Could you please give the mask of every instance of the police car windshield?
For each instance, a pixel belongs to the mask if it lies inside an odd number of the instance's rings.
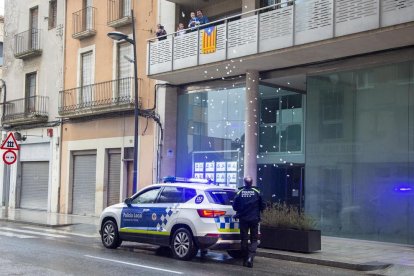
[[[208,199],[210,203],[222,205],[232,205],[236,192],[233,190],[207,190],[206,193]]]

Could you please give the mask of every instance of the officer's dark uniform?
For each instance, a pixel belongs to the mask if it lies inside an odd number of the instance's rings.
[[[256,187],[251,187],[251,185],[246,185],[238,191],[234,199],[233,204],[233,209],[237,212],[236,216],[239,220],[241,240],[241,248],[243,252],[244,257],[244,261],[243,265],[251,267],[253,266],[253,259],[255,255],[258,244],[258,227],[260,220],[260,212],[264,210],[265,206],[261,197],[260,192]],[[248,243],[249,235],[249,228],[250,230],[250,247]],[[249,178],[245,177],[245,183],[249,182]],[[250,182],[251,184],[251,177]]]

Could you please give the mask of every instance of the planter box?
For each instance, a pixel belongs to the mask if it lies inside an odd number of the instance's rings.
[[[264,248],[282,250],[300,252],[308,253],[316,251],[321,250],[321,230],[307,230],[285,229],[265,226],[261,226],[260,229],[261,234],[260,243],[260,247]]]

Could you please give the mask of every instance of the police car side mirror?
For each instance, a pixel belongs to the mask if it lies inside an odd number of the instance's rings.
[[[132,203],[132,199],[130,198],[126,198],[124,202],[128,207],[130,207]]]

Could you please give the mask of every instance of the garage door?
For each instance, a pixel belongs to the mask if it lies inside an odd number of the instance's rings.
[[[109,158],[108,179],[107,202],[108,206],[119,203],[120,201],[120,182],[121,160],[121,155],[120,151],[116,152],[109,152]]]
[[[95,215],[95,204],[96,182],[96,154],[89,155],[73,155],[73,179],[72,212],[73,214],[88,215]]]
[[[21,187],[20,208],[33,209],[43,210],[47,210],[48,200],[48,189],[49,167],[49,162],[21,162],[21,174],[22,178]]]

